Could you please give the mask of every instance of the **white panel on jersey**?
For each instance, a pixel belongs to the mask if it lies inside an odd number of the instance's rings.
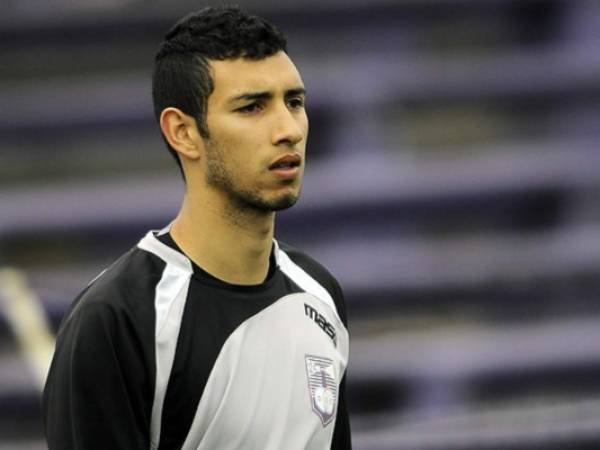
[[[167,263],[177,267],[182,270],[190,274],[193,272],[191,263],[187,257],[181,253],[164,244],[156,238],[153,231],[149,231],[142,240],[138,243],[138,247],[156,255]]]
[[[155,342],[156,372],[155,389],[151,420],[151,450],[157,449],[160,441],[161,423],[164,400],[173,362],[190,279],[193,270],[190,261],[183,255],[158,241],[150,231],[137,246],[156,255],[165,261],[166,265],[161,278],[156,287],[155,300],[156,321],[155,328]]]
[[[341,324],[336,327],[338,342],[337,348],[331,338],[312,317],[306,314],[305,303],[314,308],[330,323],[336,323],[335,311],[326,307],[321,300],[305,292],[287,295],[247,320],[234,331],[224,344],[208,379],[191,427],[182,450],[212,450],[217,449],[240,450],[324,450],[330,448],[335,424],[340,383],[346,368],[348,355],[348,332]],[[326,388],[328,404],[319,397],[318,387]],[[321,361],[322,368],[307,371],[307,364]]]

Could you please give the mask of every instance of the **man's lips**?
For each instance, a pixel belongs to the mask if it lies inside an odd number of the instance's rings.
[[[288,154],[278,159],[269,166],[269,171],[282,181],[293,181],[300,175],[302,159],[298,154]]]
[[[269,170],[286,170],[293,169],[301,165],[301,156],[294,154],[290,155],[286,155],[278,159],[269,166]]]

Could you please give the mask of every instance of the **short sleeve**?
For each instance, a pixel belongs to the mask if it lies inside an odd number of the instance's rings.
[[[49,450],[62,450],[77,449],[90,450],[97,449],[132,450],[149,448],[150,407],[148,401],[151,387],[148,382],[147,363],[136,349],[136,337],[128,323],[128,319],[109,305],[96,302],[81,302],[61,328],[44,392],[43,405],[44,420]]]

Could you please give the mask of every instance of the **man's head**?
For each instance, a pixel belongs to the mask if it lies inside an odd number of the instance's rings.
[[[286,53],[286,41],[282,34],[263,19],[249,15],[236,8],[206,8],[184,18],[168,33],[157,54],[153,82],[153,92],[155,113],[168,146],[181,168],[190,191],[190,183],[198,184],[199,177],[204,180],[203,191],[210,190],[236,206],[264,211],[281,209],[292,205],[298,197],[304,164],[304,152],[308,130],[308,122],[304,108],[304,87],[298,71]]]
[[[166,35],[156,54],[152,85],[152,90],[155,116],[158,121],[163,110],[168,107],[175,107],[195,119],[199,131],[204,138],[209,137],[206,119],[208,98],[215,88],[209,62],[243,57],[253,60],[260,60],[281,51],[286,52],[287,43],[282,33],[265,20],[257,16],[249,15],[235,7],[208,8],[189,14],[176,23]],[[181,164],[176,151],[167,143],[169,150],[181,169]]]

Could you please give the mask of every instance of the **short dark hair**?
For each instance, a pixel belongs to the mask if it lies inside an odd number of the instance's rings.
[[[238,7],[207,7],[186,16],[176,23],[167,33],[156,54],[152,82],[152,92],[155,117],[159,122],[162,111],[168,107],[175,107],[194,118],[200,133],[205,138],[209,137],[206,119],[208,98],[214,89],[214,85],[209,68],[210,60],[234,59],[240,57],[259,60],[281,51],[287,52],[287,42],[282,33],[263,18],[246,13]],[[166,142],[167,146],[183,173],[180,160],[174,149]]]

